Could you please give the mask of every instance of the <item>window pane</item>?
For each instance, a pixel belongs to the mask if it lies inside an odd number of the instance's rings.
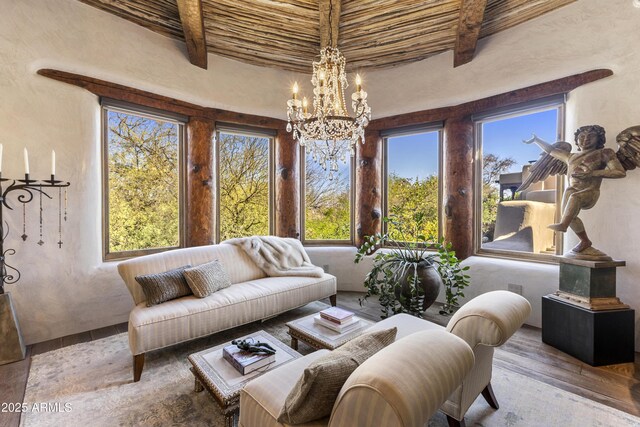
[[[434,240],[438,238],[439,226],[439,131],[429,132],[387,138],[387,216],[391,216],[398,220],[404,230],[403,234],[394,224],[388,223],[388,231],[392,239],[403,241],[417,241],[417,236],[422,235],[428,239]]]
[[[139,116],[133,114],[108,110],[107,148],[108,152],[108,214],[109,218],[108,231],[109,238],[108,247],[109,252],[115,252],[179,246],[179,139],[180,125]]]
[[[329,171],[325,171],[320,164],[314,161],[311,153],[307,153],[305,157],[305,240],[351,240],[350,228],[351,220],[350,204],[351,160],[349,159],[346,164],[339,162],[339,170],[333,174],[333,178],[329,180]]]
[[[524,191],[516,193],[516,190],[528,175],[532,165],[542,152],[536,144],[524,144],[523,140],[530,139],[533,134],[550,143],[556,142],[559,109],[553,109],[484,123],[481,125],[483,154],[482,185],[482,248],[538,253],[555,253],[555,233],[546,226],[555,222],[556,210],[556,177],[551,176],[544,181],[533,184]]]
[[[218,146],[219,160],[219,225],[221,241],[231,238],[255,235],[269,235],[269,151],[270,139],[266,137],[244,135],[220,132]]]

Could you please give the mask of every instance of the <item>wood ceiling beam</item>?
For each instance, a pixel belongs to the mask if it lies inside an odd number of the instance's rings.
[[[192,64],[207,70],[207,48],[205,34],[201,0],[177,0],[180,19],[182,26],[189,59]]]
[[[484,16],[487,0],[461,0],[460,10],[454,52],[454,68],[469,62],[473,59],[475,52]]]
[[[328,46],[338,47],[339,28],[341,8],[341,0],[319,0],[320,22],[319,20],[320,28],[320,45],[321,49]]]

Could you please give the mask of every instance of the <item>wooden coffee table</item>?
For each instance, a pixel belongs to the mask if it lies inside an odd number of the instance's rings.
[[[318,315],[317,313],[286,323],[289,330],[288,332],[291,337],[291,347],[297,350],[298,346],[298,340],[302,341],[316,349],[327,349],[332,350],[359,336],[368,328],[375,323],[357,316],[360,321],[360,325],[355,329],[342,333],[337,332],[323,326],[314,323],[314,317]]]
[[[276,359],[274,363],[245,375],[240,374],[230,363],[223,359],[222,352],[224,347],[231,344],[230,342],[192,354],[188,358],[192,365],[191,370],[195,377],[195,392],[201,392],[206,388],[219,405],[222,414],[225,418],[225,426],[233,427],[235,418],[239,412],[239,405],[240,391],[247,382],[274,368],[301,357],[301,354],[287,346],[263,330],[238,338],[242,339],[251,337],[257,340],[271,344],[276,350]]]

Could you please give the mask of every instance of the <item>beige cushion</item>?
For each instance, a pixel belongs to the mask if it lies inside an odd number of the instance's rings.
[[[416,332],[420,332],[426,330],[437,330],[444,331],[444,327],[417,317],[403,313],[397,314],[387,318],[376,323],[367,329],[368,332],[396,327],[398,330],[396,340],[398,340]]]
[[[193,294],[182,273],[191,266],[188,265],[161,273],[138,276],[135,278],[142,288],[146,298],[146,304],[148,307],[178,298]]]
[[[183,273],[188,285],[195,296],[199,298],[203,298],[212,294],[231,285],[229,277],[218,260],[216,260],[190,268],[185,269]]]
[[[277,421],[292,424],[304,423],[325,417],[331,414],[332,407],[344,383],[354,370],[370,357],[395,340],[397,329],[393,328],[368,333],[354,339],[337,349],[316,360],[309,365],[290,392]]]
[[[205,298],[198,298],[194,296],[187,296],[147,308],[145,303],[140,303],[131,311],[129,319],[129,341],[131,350],[134,355],[208,335],[220,331],[276,315],[283,312],[332,295],[336,294],[336,278],[326,273],[322,278],[298,277],[270,277],[234,284]]]
[[[251,381],[244,387],[240,394],[240,407],[239,426],[254,427],[282,427],[283,423],[278,423],[277,418],[289,393],[310,363],[328,353],[330,350],[318,350],[303,357],[290,362],[280,368],[273,369]],[[328,418],[313,421],[304,425],[306,427],[312,427],[327,426]]]
[[[225,269],[233,284],[267,277],[254,263],[243,250],[233,245],[226,244],[212,245],[177,249],[130,259],[118,263],[118,272],[126,284],[133,298],[136,305],[144,301],[145,297],[141,287],[135,279],[136,276],[157,273],[187,265],[200,265],[217,259]]]

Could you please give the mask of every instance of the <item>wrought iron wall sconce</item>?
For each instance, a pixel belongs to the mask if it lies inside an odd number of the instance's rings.
[[[0,171],[0,365],[24,359],[26,355],[26,347],[21,332],[10,294],[4,292],[4,285],[16,283],[20,278],[20,271],[6,262],[6,257],[17,253],[13,248],[5,249],[5,243],[9,233],[8,223],[4,218],[4,209],[13,210],[9,202],[9,197],[13,192],[17,192],[17,202],[22,204],[23,228],[22,240],[26,241],[28,237],[26,233],[26,205],[35,200],[39,200],[39,232],[40,238],[37,244],[43,246],[43,197],[54,199],[47,193],[48,189],[58,189],[58,246],[62,248],[62,220],[66,221],[67,196],[66,189],[71,183],[55,179],[55,152],[52,151],[50,180],[35,180],[30,178],[29,171],[28,154],[25,148],[24,153],[25,174],[24,179],[11,179],[3,178]],[[0,143],[0,166],[1,168],[3,147]],[[64,190],[64,218],[62,211],[63,188]]]
[[[26,233],[26,205],[37,199],[39,203],[39,234],[40,238],[37,244],[42,246],[45,242],[43,240],[43,209],[42,198],[54,199],[47,193],[47,189],[58,189],[58,247],[62,248],[62,220],[67,221],[67,196],[66,189],[71,183],[55,179],[55,152],[52,152],[52,173],[49,180],[35,180],[30,178],[29,172],[28,155],[25,148],[25,174],[24,179],[12,179],[4,178],[0,171],[0,295],[4,293],[4,285],[16,283],[20,278],[20,271],[6,262],[8,256],[16,255],[15,249],[5,249],[5,242],[9,234],[9,228],[4,216],[4,209],[14,210],[9,201],[9,195],[14,192],[18,192],[17,201],[22,204],[23,228],[21,237],[25,242],[28,237]],[[63,212],[62,189],[64,188],[64,217]],[[0,163],[2,156],[2,148],[0,144]]]

